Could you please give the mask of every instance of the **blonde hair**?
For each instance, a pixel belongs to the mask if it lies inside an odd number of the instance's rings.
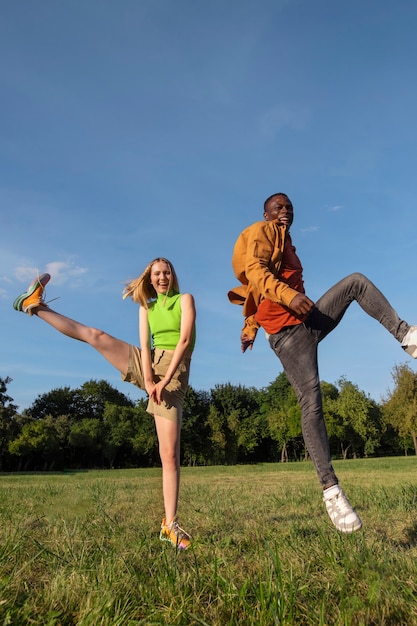
[[[165,263],[169,266],[171,274],[170,281],[167,292],[172,291],[176,293],[180,292],[178,279],[172,263],[164,257],[158,257],[149,263],[141,275],[129,283],[123,290],[123,299],[131,297],[134,302],[138,303],[143,307],[147,308],[149,302],[157,298],[157,294],[150,280],[152,267],[156,263],[161,262]]]

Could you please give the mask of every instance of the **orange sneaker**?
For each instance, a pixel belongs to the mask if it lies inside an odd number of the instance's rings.
[[[51,278],[49,274],[46,273],[42,274],[32,281],[26,292],[17,297],[13,304],[15,310],[24,312],[32,316],[32,310],[40,305],[44,305],[46,306],[43,300],[43,295],[45,286]]]
[[[191,541],[191,536],[179,527],[178,523],[177,518],[174,518],[170,524],[166,525],[166,519],[162,520],[160,535],[160,540],[169,542],[175,547],[179,550],[185,550],[189,548]]]

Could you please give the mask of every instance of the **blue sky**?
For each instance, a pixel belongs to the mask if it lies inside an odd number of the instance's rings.
[[[417,298],[414,280],[417,243],[416,178],[417,145],[416,4],[413,0],[352,0],[348,4],[331,0],[122,0],[39,0],[1,3],[0,12],[1,121],[0,168],[1,245],[0,250],[0,376],[13,378],[7,390],[21,410],[31,405],[38,395],[63,386],[74,388],[91,379],[104,379],[135,400],[145,394],[125,382],[93,349],[58,334],[40,320],[13,311],[12,302],[38,271],[53,275],[46,292],[56,310],[132,343],[138,343],[137,306],[121,297],[124,283],[139,275],[149,261],[160,254],[169,258],[177,270],[182,291],[194,293],[198,314],[198,340],[189,381],[195,389],[206,390],[227,382],[260,388],[268,385],[283,370],[261,333],[251,353],[240,354],[241,309],[228,304],[227,291],[236,284],[230,262],[234,241],[244,227],[262,217],[262,201],[273,192],[287,192],[296,209],[292,235],[304,268],[306,293],[314,300],[339,279],[353,271],[364,272],[381,288],[404,319],[417,324]],[[378,402],[392,386],[392,368],[402,362],[417,367],[388,333],[353,304],[337,329],[320,346],[321,379],[334,383],[344,375]]]

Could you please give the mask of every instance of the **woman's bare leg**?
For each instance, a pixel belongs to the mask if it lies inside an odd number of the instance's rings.
[[[124,375],[128,372],[129,344],[110,335],[98,329],[86,326],[76,321],[62,315],[45,306],[40,306],[33,310],[32,313],[53,327],[61,333],[71,338],[87,343],[95,349],[118,370]]]
[[[180,432],[181,424],[170,420],[166,418],[155,415],[155,422],[159,445],[159,451],[162,464],[162,473],[163,493],[166,524],[169,525],[172,520],[176,517],[177,511],[179,491],[180,473]]]

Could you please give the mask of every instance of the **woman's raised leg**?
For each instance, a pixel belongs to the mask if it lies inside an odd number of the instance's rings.
[[[86,326],[74,320],[64,316],[50,309],[44,301],[44,289],[50,278],[50,274],[44,273],[33,280],[26,291],[18,296],[13,303],[15,310],[26,313],[31,316],[35,315],[53,327],[61,333],[71,338],[87,343],[93,347],[123,375],[127,374],[129,355],[129,344],[114,337],[98,329]]]
[[[87,343],[95,349],[123,375],[127,374],[129,354],[129,344],[112,336],[101,330],[84,325],[70,318],[64,316],[47,307],[41,306],[33,310],[33,314],[41,319],[63,334],[71,338]]]

